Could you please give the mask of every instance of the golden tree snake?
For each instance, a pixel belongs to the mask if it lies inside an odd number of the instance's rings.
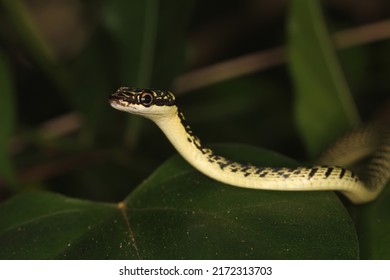
[[[390,136],[388,132],[382,134],[377,146],[364,171],[360,176],[345,168],[331,165],[321,165],[309,167],[264,167],[240,163],[232,161],[216,154],[210,149],[203,146],[186,121],[183,114],[176,104],[175,96],[171,92],[159,90],[122,87],[109,96],[109,104],[116,109],[151,119],[163,132],[181,156],[196,169],[207,176],[216,180],[232,186],[256,189],[284,191],[321,191],[330,190],[342,192],[352,203],[366,203],[373,200],[380,194],[390,177]],[[332,153],[324,156],[323,162],[331,162],[331,154],[340,153],[343,149],[334,148]]]

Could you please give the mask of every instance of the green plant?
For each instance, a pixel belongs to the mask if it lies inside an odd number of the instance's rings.
[[[216,150],[231,158],[260,165],[297,166],[298,162],[270,151],[274,149],[293,156],[315,158],[323,148],[338,135],[360,121],[350,92],[362,86],[361,79],[367,75],[368,51],[360,46],[340,54],[349,84],[344,77],[325,25],[318,1],[302,0],[290,1],[288,20],[287,60],[296,96],[290,96],[290,80],[285,66],[264,73],[237,74],[218,81],[218,77],[228,77],[234,67],[209,68],[207,73],[217,73],[221,75],[208,75],[196,85],[190,81],[197,75],[176,77],[188,63],[191,45],[186,34],[201,16],[200,10],[208,5],[179,0],[163,1],[156,0],[83,2],[81,10],[91,17],[90,31],[81,49],[69,57],[61,58],[41,36],[26,6],[16,1],[1,0],[3,12],[9,16],[2,26],[9,26],[17,31],[17,40],[23,45],[20,49],[32,66],[19,67],[17,55],[3,37],[5,47],[0,58],[0,173],[4,200],[0,206],[0,259],[129,259],[354,259],[358,258],[385,259],[390,257],[390,225],[388,216],[389,186],[378,200],[366,206],[344,205],[334,192],[306,193],[269,192],[240,189],[224,185],[203,176],[193,169],[178,156],[165,160],[173,151],[158,129],[148,122],[119,113],[108,106],[107,96],[121,85],[161,88],[171,88],[175,79],[179,98],[188,119],[205,142],[215,141],[244,142],[270,149],[234,144],[215,145]],[[62,112],[67,112],[62,123],[57,121],[36,125]],[[250,4],[235,4],[225,1],[227,11]],[[25,77],[33,74],[38,77],[39,83]],[[214,82],[202,86],[206,78],[215,78]],[[366,95],[353,97],[363,104]],[[378,105],[385,95],[376,94]],[[366,88],[373,90],[372,81],[368,80]],[[17,84],[15,77],[28,83]],[[193,93],[184,96],[185,87]],[[371,113],[362,106],[363,115]],[[389,73],[388,67],[380,73]]]

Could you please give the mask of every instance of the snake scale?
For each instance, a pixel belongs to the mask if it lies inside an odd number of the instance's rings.
[[[383,141],[384,144],[379,146],[372,159],[368,164],[366,171],[360,178],[353,172],[344,168],[332,166],[293,167],[262,167],[232,161],[216,154],[210,148],[205,148],[187,123],[181,110],[177,107],[175,97],[171,92],[159,90],[122,87],[109,96],[109,104],[116,109],[148,118],[155,122],[185,160],[202,173],[216,180],[233,186],[256,189],[284,191],[317,191],[332,190],[342,192],[352,203],[365,203],[374,200],[380,193],[389,180],[390,174],[390,141]]]

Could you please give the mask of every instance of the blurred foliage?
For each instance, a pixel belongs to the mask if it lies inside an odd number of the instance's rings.
[[[7,183],[11,186],[15,183],[15,177],[13,164],[10,153],[9,148],[9,140],[12,136],[14,131],[15,119],[15,104],[13,86],[13,81],[9,73],[9,67],[7,59],[0,53],[0,75],[0,90],[1,94],[0,111],[0,177]]]
[[[352,101],[348,87],[342,73],[331,44],[331,40],[325,28],[320,8],[317,1],[294,1],[291,6],[292,10],[289,25],[289,46],[291,70],[296,87],[296,120],[309,154],[318,157],[330,142],[343,132],[356,126],[359,120],[356,108]]]
[[[341,133],[355,124],[360,116],[364,122],[383,114],[390,90],[388,79],[390,72],[389,39],[335,51],[330,35],[337,31],[389,18],[390,3],[381,0],[352,2],[328,0],[319,2],[306,0],[282,1],[209,1],[109,0],[90,1],[68,0],[42,1],[36,0],[22,1],[0,0],[0,200],[0,243],[3,249],[0,258],[325,258],[390,258],[387,248],[390,241],[390,221],[385,215],[389,199],[388,190],[378,201],[366,206],[343,205],[334,193],[280,193],[236,189],[211,181],[193,170],[177,156],[163,164],[175,152],[163,135],[152,123],[113,110],[107,103],[107,96],[122,85],[175,89],[175,81],[181,74],[225,60],[282,45],[289,47],[287,64],[205,86],[190,92],[177,92],[179,104],[193,128],[204,142],[226,142],[243,143],[276,151],[299,160],[310,160]],[[235,145],[219,147],[222,152],[235,158],[260,164],[297,166],[296,162],[264,150]],[[128,238],[141,236],[136,245]],[[197,252],[187,250],[196,243]],[[230,206],[235,216],[227,212]]]

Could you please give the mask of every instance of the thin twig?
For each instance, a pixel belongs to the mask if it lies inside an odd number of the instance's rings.
[[[78,113],[74,112],[70,112],[59,116],[43,123],[40,125],[38,130],[42,139],[46,140],[50,140],[64,136],[70,134],[79,130],[82,125],[82,118]],[[10,149],[12,154],[17,154],[22,152],[27,146],[26,142],[22,136],[18,135],[11,139]]]
[[[281,64],[286,60],[284,47],[278,47],[265,51],[257,52],[208,66],[182,75],[177,78],[174,83],[174,89],[176,93],[183,93],[200,88],[226,80],[252,73]]]
[[[285,47],[277,47],[272,49],[264,51],[256,52],[243,56],[211,65],[182,75],[177,78],[174,83],[174,89],[176,93],[183,93],[230,79],[257,72],[264,69],[280,65],[286,62],[287,57],[285,51]],[[390,38],[390,19],[379,22],[338,32],[333,35],[336,48],[341,49],[360,45]]]
[[[386,20],[349,29],[335,33],[333,36],[334,41],[337,48],[342,49],[357,46],[374,42],[390,38],[390,19]]]

